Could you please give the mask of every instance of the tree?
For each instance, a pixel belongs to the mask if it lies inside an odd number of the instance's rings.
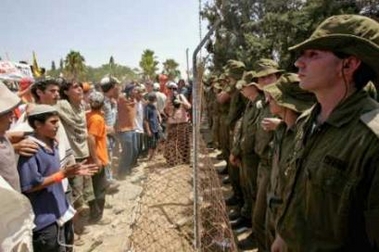
[[[51,66],[51,71],[56,71],[56,66],[54,61],[52,61]]]
[[[64,68],[64,62],[62,58],[61,57],[59,65],[59,69],[61,72]]]
[[[156,60],[156,56],[154,55],[154,51],[147,49],[145,50],[144,50],[140,60],[139,65],[141,67],[142,71],[143,78],[146,79],[150,80],[154,78],[158,69],[157,66],[160,63]]]
[[[174,59],[168,59],[164,62],[163,63],[163,73],[167,75],[168,75],[169,79],[172,80],[176,78],[176,77],[180,77],[180,71],[177,69],[179,65]]]
[[[211,49],[208,53],[212,53],[212,63],[210,70],[216,73],[221,73],[227,60],[232,59],[242,60],[246,65],[248,69],[252,69],[255,61],[260,58],[272,58],[278,61],[282,67],[287,70],[293,70],[293,64],[295,57],[288,51],[288,47],[306,39],[319,23],[331,15],[347,13],[359,13],[363,0],[357,1],[303,0],[233,0],[223,1],[219,0],[212,3],[208,2],[204,7],[201,16],[209,21],[209,26],[213,25],[217,19],[220,12],[223,17],[223,21],[221,25],[215,32],[212,46],[207,46]],[[225,2],[223,6],[221,2]]]
[[[113,56],[111,56],[109,60],[109,70],[110,74],[113,74],[113,69],[115,65],[115,62]]]
[[[74,81],[78,81],[81,74],[82,75],[85,71],[85,63],[84,65],[85,60],[84,58],[79,52],[71,50],[67,55],[65,59],[65,71],[67,75],[68,78],[74,80]]]

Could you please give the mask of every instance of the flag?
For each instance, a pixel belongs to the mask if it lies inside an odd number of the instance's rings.
[[[36,77],[41,77],[43,74],[43,72],[41,68],[39,68],[37,61],[36,55],[34,51],[33,52],[33,62],[32,67],[33,75]]]

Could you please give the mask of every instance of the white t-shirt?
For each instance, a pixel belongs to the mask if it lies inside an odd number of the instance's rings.
[[[140,102],[136,102],[136,115],[135,119],[136,131],[138,133],[144,133],[143,122],[144,110],[144,106],[142,101],[138,101]]]

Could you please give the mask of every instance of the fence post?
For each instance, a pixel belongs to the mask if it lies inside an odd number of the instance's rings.
[[[193,75],[192,98],[192,114],[193,122],[192,120],[193,128],[192,132],[193,136],[193,179],[194,201],[194,247],[196,251],[200,251],[201,246],[200,227],[200,223],[199,219],[200,217],[199,213],[198,194],[198,138],[200,134],[196,131],[200,128],[200,114],[201,104],[199,107],[198,100],[198,95],[199,81],[197,78],[197,55],[207,40],[208,40],[215,30],[221,23],[221,19],[218,19],[205,36],[196,48],[193,53]]]

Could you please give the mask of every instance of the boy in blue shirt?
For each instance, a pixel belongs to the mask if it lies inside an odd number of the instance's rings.
[[[156,94],[154,92],[150,92],[147,96],[148,103],[145,107],[144,112],[144,124],[147,135],[148,159],[151,160],[154,156],[157,145],[159,128],[159,120],[158,111],[155,104],[157,100]]]
[[[72,251],[73,237],[66,234],[72,234],[72,224],[71,220],[75,213],[75,211],[70,205],[66,197],[61,181],[66,177],[80,174],[80,164],[76,164],[60,169],[60,164],[59,155],[55,138],[58,128],[59,119],[58,114],[55,108],[49,105],[35,105],[30,111],[28,117],[28,122],[34,130],[34,134],[30,138],[38,144],[39,148],[36,154],[31,157],[20,156],[18,164],[18,170],[20,178],[21,191],[28,197],[31,203],[35,216],[34,222],[36,226],[33,230],[33,245],[34,251],[44,252],[57,251],[61,252]]]

